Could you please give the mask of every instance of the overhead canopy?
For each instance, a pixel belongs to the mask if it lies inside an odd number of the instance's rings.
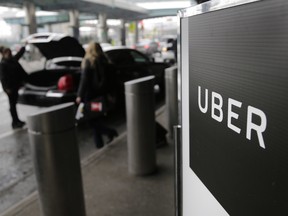
[[[54,11],[76,9],[83,13],[88,13],[96,15],[102,13],[106,13],[108,18],[115,19],[121,19],[132,20],[144,17],[148,15],[148,11],[143,8],[139,7],[135,4],[127,1],[121,0],[73,0],[29,0],[35,3],[36,7],[42,8],[40,10]],[[0,5],[3,6],[13,7],[17,6],[18,7],[23,7],[23,0],[10,0],[8,3],[7,0],[0,0]]]

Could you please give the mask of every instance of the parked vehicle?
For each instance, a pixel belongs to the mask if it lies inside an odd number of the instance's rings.
[[[153,41],[149,39],[145,39],[145,40],[138,41],[140,42],[136,44],[134,48],[139,51],[145,54],[150,58],[152,57],[154,53],[159,52],[159,43],[155,41]]]
[[[115,67],[115,71],[114,75],[119,83],[120,91],[124,93],[124,83],[127,81],[151,75],[155,75],[155,91],[159,93],[156,95],[160,97],[164,96],[165,90],[164,81],[165,83],[165,69],[170,66],[165,63],[157,63],[153,61],[146,55],[136,50],[125,47],[108,47],[103,49],[106,54],[108,58]]]
[[[25,39],[34,52],[42,54],[45,58],[44,65],[39,65],[40,70],[34,71],[29,74],[27,82],[19,91],[19,102],[26,104],[47,106],[72,101],[75,99],[75,92],[79,83],[80,75],[80,65],[85,52],[83,48],[75,38],[61,34],[49,33],[40,33],[31,35]]]
[[[176,51],[177,37],[172,35],[166,35],[168,36],[163,36],[160,40],[159,44],[160,48],[160,52],[159,53],[155,53],[154,58],[157,59],[161,59],[157,61],[160,61],[165,62],[170,64],[174,64],[176,61]]]
[[[42,106],[48,106],[66,102],[75,101],[77,91],[80,79],[81,72],[80,65],[85,52],[81,44],[74,38],[61,34],[45,33],[47,34],[34,34],[27,38],[27,42],[36,46],[46,59],[43,69],[33,72],[29,74],[27,83],[19,90],[19,102],[21,103]],[[119,101],[123,101],[124,95],[124,82],[134,79],[150,75],[155,75],[155,86],[160,89],[160,95],[164,95],[164,70],[169,66],[164,63],[153,63],[147,56],[136,50],[125,47],[118,47],[106,46],[103,49],[111,63],[111,67],[110,76],[114,81],[117,91]]]

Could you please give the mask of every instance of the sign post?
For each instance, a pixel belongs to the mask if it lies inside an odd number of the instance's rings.
[[[288,215],[288,129],[287,125],[288,121],[288,60],[288,2],[284,0],[213,0],[179,12],[180,22],[181,56],[180,67],[182,78],[181,121],[182,135],[182,207],[183,216],[196,216],[211,215],[215,216],[236,215],[254,216]]]

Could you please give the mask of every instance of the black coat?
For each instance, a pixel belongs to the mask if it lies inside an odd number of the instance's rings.
[[[89,60],[85,59],[83,60],[85,61],[84,68],[82,68],[82,72],[79,86],[78,91],[78,96],[82,98],[82,101],[89,101],[96,98],[97,97],[102,95],[107,94],[107,74],[108,62],[105,57],[97,59],[93,66],[91,64]]]
[[[0,66],[0,77],[1,81],[4,91],[8,89],[9,90],[13,91],[14,90],[18,90],[19,88],[23,83],[27,77],[27,73],[25,72],[23,68],[18,61],[24,53],[25,51],[25,47],[22,47],[18,53],[10,59],[2,59]]]

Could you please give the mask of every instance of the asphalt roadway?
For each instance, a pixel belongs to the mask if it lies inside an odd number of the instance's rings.
[[[99,150],[95,149],[92,138],[92,132],[84,127],[77,128],[77,134],[81,160],[83,184],[85,199],[85,203],[87,216],[108,216],[112,215],[127,216],[152,216],[157,215],[170,216],[174,215],[174,189],[173,146],[171,142],[166,146],[157,149],[157,171],[155,174],[141,177],[132,175],[128,173],[126,128],[125,119],[122,118],[114,119],[107,123],[112,125],[119,131],[119,137],[110,144]],[[0,93],[1,110],[0,133],[0,210],[0,216],[41,216],[36,183],[33,169],[33,165],[30,156],[30,150],[29,141],[26,128],[15,131],[11,130],[9,113],[7,104],[3,102],[6,98]],[[19,114],[21,118],[25,120],[28,115],[45,108],[34,107],[22,105],[18,105]],[[165,105],[156,110],[157,121],[165,126],[166,122],[165,113]]]

